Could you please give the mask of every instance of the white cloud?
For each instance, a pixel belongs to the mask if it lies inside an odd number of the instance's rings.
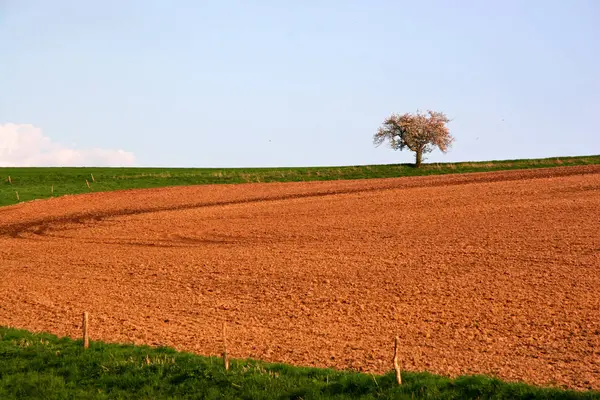
[[[78,149],[52,142],[49,137],[44,136],[41,129],[29,124],[18,124],[9,123],[0,125],[0,167],[55,166],[129,166],[134,164],[135,158],[133,153],[124,151],[98,148]]]

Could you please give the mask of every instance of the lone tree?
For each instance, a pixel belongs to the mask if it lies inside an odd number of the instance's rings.
[[[406,113],[402,115],[394,114],[387,118],[374,136],[373,141],[374,145],[378,146],[387,141],[394,150],[401,150],[407,148],[415,153],[416,157],[415,165],[418,169],[421,165],[424,153],[429,153],[437,146],[444,154],[455,140],[450,134],[446,124],[450,121],[444,113],[429,110],[427,113],[420,113],[418,110],[416,114]]]

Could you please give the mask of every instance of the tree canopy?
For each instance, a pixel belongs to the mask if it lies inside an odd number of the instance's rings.
[[[431,152],[436,146],[441,151],[445,153],[454,141],[454,139],[450,133],[447,124],[450,121],[444,113],[428,110],[425,114],[418,111],[415,114],[407,113],[401,115],[397,114],[393,114],[386,119],[373,138],[373,143],[378,146],[385,142],[389,142],[392,149],[399,150],[403,150],[407,148],[415,153],[416,159],[415,163],[416,167],[420,167],[423,158],[423,154]]]

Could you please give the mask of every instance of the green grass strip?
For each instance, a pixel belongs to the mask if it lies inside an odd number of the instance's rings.
[[[383,178],[508,170],[596,164],[600,164],[600,155],[591,156],[497,161],[426,164],[417,169],[410,164],[376,165],[332,167],[278,168],[42,168],[0,168],[0,206],[63,195],[85,193],[90,191],[109,191],[123,189],[150,188],[185,185],[276,182],[322,181],[329,180]],[[90,185],[91,189],[86,185],[86,179]],[[8,180],[9,175],[12,183]]]
[[[403,386],[397,386],[393,372],[382,376],[326,369],[306,368],[248,360],[232,360],[230,370],[226,372],[220,359],[215,357],[204,357],[168,349],[92,342],[89,349],[83,350],[81,342],[46,334],[0,327],[0,399],[253,399],[600,399],[600,392],[579,392],[536,387],[518,383],[506,383],[497,379],[481,376],[471,376],[452,379],[427,373],[403,372]]]

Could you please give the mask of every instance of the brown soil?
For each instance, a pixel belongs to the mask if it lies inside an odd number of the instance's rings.
[[[219,354],[222,322],[227,321],[230,356],[296,364],[384,372],[390,370],[394,335],[400,335],[402,368],[451,375],[481,373],[537,384],[600,389],[600,166],[589,166],[523,171],[377,180],[180,187],[90,194],[21,204],[0,209],[0,324],[79,337],[82,311],[89,310],[92,339],[170,346],[203,354]]]

